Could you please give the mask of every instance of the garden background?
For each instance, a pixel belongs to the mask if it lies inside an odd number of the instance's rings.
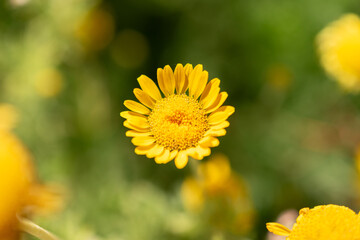
[[[36,217],[34,221],[64,239],[88,240],[101,239],[147,240],[154,239],[230,239],[266,239],[265,223],[276,219],[282,211],[331,203],[348,206],[356,212],[360,210],[360,182],[355,161],[356,150],[360,142],[360,96],[344,90],[324,72],[320,65],[315,42],[316,36],[327,24],[350,12],[360,14],[358,0],[304,0],[300,1],[272,0],[247,1],[243,0],[216,1],[162,0],[105,1],[83,0],[4,0],[0,2],[0,103],[12,104],[18,114],[18,123],[14,131],[32,153],[39,177],[43,182],[57,184],[65,189],[63,209],[53,215]],[[178,170],[172,162],[158,166],[153,160],[134,154],[134,147],[125,135],[126,129],[118,112],[126,110],[122,102],[127,99],[135,99],[132,90],[139,86],[136,80],[142,73],[156,81],[156,69],[169,64],[173,69],[177,63],[203,64],[211,79],[217,77],[221,80],[221,89],[230,94],[225,104],[234,106],[237,112],[229,118],[230,124],[226,136],[220,138],[220,146],[212,149],[212,157],[227,157],[239,183],[233,187],[241,189],[243,199],[237,204],[228,204],[227,196],[210,197],[194,209],[185,201],[193,201],[184,192],[184,180],[195,175],[197,165],[209,161],[209,157]],[[240,213],[241,222],[232,221],[232,212]]]

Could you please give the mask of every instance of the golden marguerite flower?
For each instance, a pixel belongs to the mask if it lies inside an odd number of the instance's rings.
[[[354,14],[346,14],[336,21],[332,23],[320,32],[317,38],[318,50],[322,64],[326,71],[331,75],[346,89],[350,91],[360,91],[360,60],[359,62],[360,54],[360,18]]]
[[[219,142],[218,137],[226,134],[225,128],[229,126],[227,119],[230,115],[234,113],[234,107],[230,106],[222,106],[228,95],[226,92],[220,92],[220,80],[215,78],[208,82],[208,72],[203,70],[203,66],[199,64],[193,68],[191,64],[183,65],[178,63],[174,72],[168,65],[163,68],[158,68],[157,73],[158,84],[163,94],[162,95],[155,83],[145,75],[141,75],[138,79],[141,89],[137,88],[133,91],[140,103],[130,100],[125,100],[124,105],[131,111],[123,111],[120,115],[126,119],[124,126],[132,130],[126,132],[127,137],[132,137],[132,143],[136,146],[135,153],[141,155],[145,155],[149,158],[155,158],[155,162],[159,164],[163,164],[175,159],[175,166],[180,169],[186,166],[189,156],[195,159],[200,160],[211,153],[210,148],[218,146]]]
[[[0,104],[0,240],[20,240],[20,231],[24,231],[41,239],[56,239],[52,234],[37,226],[26,218],[35,213],[43,213],[55,210],[61,205],[61,201],[55,189],[41,184],[37,180],[32,160],[30,155],[20,140],[10,131],[17,119],[13,116],[17,116],[15,108],[10,105]]]
[[[360,216],[347,207],[334,205],[321,205],[312,209],[306,208],[301,209],[292,230],[290,230],[284,226],[278,223],[267,223],[267,229],[272,233],[283,236],[287,236],[287,240],[360,240]]]

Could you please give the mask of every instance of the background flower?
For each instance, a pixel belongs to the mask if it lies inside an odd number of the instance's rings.
[[[11,133],[10,129],[0,128],[0,196],[1,200],[0,207],[0,238],[5,239],[20,239],[20,231],[25,230],[19,228],[19,218],[25,217],[29,217],[33,214],[40,213],[47,213],[59,209],[62,202],[59,197],[56,188],[52,188],[40,184],[37,180],[30,155],[27,150],[16,136]],[[15,109],[11,108],[11,105],[6,105],[7,111],[4,110],[5,106],[1,105],[2,110],[0,113],[0,117],[1,126],[11,126],[14,120],[13,116]]]
[[[267,226],[268,230],[278,235],[287,236],[286,240],[314,240],[337,239],[357,240],[360,235],[360,218],[356,213],[347,207],[334,205],[324,205],[311,208],[313,209],[306,208],[300,209],[299,216],[291,231],[281,224],[275,223],[268,223]]]
[[[184,205],[189,211],[193,212],[198,216],[202,216],[208,220],[204,223],[211,234],[220,235],[226,238],[227,235],[232,234],[238,236],[243,236],[248,235],[255,223],[255,212],[246,184],[241,177],[231,170],[230,163],[227,157],[221,154],[215,154],[207,162],[201,163],[197,166],[194,176],[187,177],[182,184],[181,190],[182,198]]]
[[[336,21],[330,24],[320,32],[317,38],[318,49],[322,65],[328,73],[334,77],[346,90],[357,92],[360,88],[360,64],[358,61],[360,54],[360,18],[355,14],[346,14]]]

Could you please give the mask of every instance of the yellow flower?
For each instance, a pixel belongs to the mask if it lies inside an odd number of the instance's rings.
[[[114,34],[115,29],[114,18],[109,12],[97,7],[91,10],[80,20],[78,24],[75,32],[75,36],[86,50],[92,52],[98,51],[103,49],[112,41]]]
[[[312,209],[306,208],[301,209],[292,230],[290,230],[284,226],[278,223],[267,223],[267,229],[272,233],[283,236],[287,236],[286,240],[360,240],[360,216],[347,207],[334,205],[321,205]]]
[[[230,164],[228,158],[224,155],[220,154],[216,154],[207,161],[198,166],[196,176],[186,178],[181,187],[181,195],[184,206],[192,212],[201,213],[206,213],[210,218],[210,223],[218,228],[230,231],[235,234],[243,234],[249,232],[253,225],[255,214],[253,207],[244,182],[236,173],[231,170]]]
[[[200,160],[211,153],[210,148],[218,146],[219,142],[218,137],[226,134],[225,128],[229,126],[227,119],[230,115],[234,113],[234,107],[230,106],[222,106],[228,95],[225,91],[220,93],[219,85],[221,80],[215,78],[208,82],[208,72],[203,70],[203,66],[199,64],[193,69],[192,65],[188,64],[184,66],[178,63],[174,71],[167,65],[164,69],[158,68],[157,73],[158,84],[163,94],[162,96],[158,88],[152,80],[144,75],[141,75],[138,79],[141,89],[137,88],[133,91],[140,103],[130,100],[125,100],[124,105],[132,111],[123,111],[120,115],[126,119],[124,126],[132,130],[126,132],[127,137],[133,137],[132,142],[136,146],[135,153],[141,155],[145,155],[149,158],[155,158],[155,162],[159,164],[166,163],[174,159],[176,167],[180,169],[186,166],[189,156],[195,159]]]
[[[34,224],[23,218],[31,214],[47,210],[54,210],[59,206],[60,202],[53,190],[39,184],[36,179],[31,159],[27,151],[20,141],[10,132],[0,129],[0,217],[0,239],[9,240],[15,240],[20,239],[19,232],[24,231],[34,234],[39,237],[44,235],[49,236],[47,232],[42,231],[40,227],[36,226],[38,232],[32,233]]]
[[[352,91],[360,91],[360,60],[359,62],[360,54],[360,18],[354,14],[346,14],[338,20],[332,23],[327,27],[321,31],[317,38],[318,49],[322,64],[326,71],[331,75],[346,89]]]

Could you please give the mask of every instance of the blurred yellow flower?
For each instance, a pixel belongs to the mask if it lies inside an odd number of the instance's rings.
[[[186,208],[192,211],[197,212],[202,209],[205,200],[204,197],[204,192],[203,188],[199,182],[194,178],[188,178],[185,179],[182,185],[181,192],[182,199]]]
[[[317,44],[321,62],[326,71],[331,75],[346,89],[350,91],[360,91],[360,60],[359,62],[360,54],[360,18],[354,14],[346,14],[336,21],[332,23],[320,32],[317,38]]]
[[[81,20],[78,24],[75,34],[75,36],[83,46],[85,50],[92,52],[101,50],[105,48],[109,44],[113,38],[115,29],[115,25],[113,17],[110,13],[100,8],[94,8],[87,13]]]
[[[181,194],[184,205],[190,211],[198,213],[205,212],[210,212],[210,223],[221,229],[226,229],[237,234],[242,234],[248,232],[252,227],[254,222],[255,214],[250,198],[243,180],[232,171],[230,165],[228,158],[224,155],[220,154],[215,154],[208,161],[198,165],[196,177],[190,177],[186,178],[181,187]]]
[[[39,184],[36,179],[35,174],[30,155],[20,141],[7,129],[0,129],[0,217],[0,239],[13,240],[19,239],[19,231],[26,231],[31,233],[33,228],[33,224],[22,218],[27,217],[31,214],[40,212],[44,212],[57,209],[60,206],[61,202],[53,189]],[[42,228],[36,227],[40,229],[34,234],[38,237],[45,232],[39,230]]]
[[[199,64],[193,69],[192,64],[183,65],[178,63],[174,72],[168,65],[163,68],[158,68],[157,77],[159,86],[164,95],[162,96],[156,84],[149,78],[142,74],[138,79],[141,89],[137,88],[133,90],[136,97],[141,103],[130,100],[125,100],[124,105],[132,111],[124,111],[119,114],[126,119],[124,126],[132,130],[126,131],[126,136],[133,137],[132,142],[136,146],[135,153],[141,155],[145,155],[149,158],[155,158],[155,162],[159,164],[166,163],[174,159],[176,167],[180,169],[186,166],[188,161],[188,156],[200,160],[211,153],[210,148],[218,146],[219,142],[218,137],[226,134],[225,128],[229,126],[228,117],[234,113],[234,107],[230,106],[222,106],[228,95],[225,91],[220,93],[220,79],[214,78],[208,84],[208,72],[203,70],[203,66]]]
[[[267,223],[267,229],[272,233],[283,236],[287,236],[286,240],[337,240],[341,239],[346,240],[359,240],[360,236],[360,216],[347,207],[334,205],[321,205],[312,209],[306,208],[301,209],[292,230],[290,230],[284,226],[278,223]]]

